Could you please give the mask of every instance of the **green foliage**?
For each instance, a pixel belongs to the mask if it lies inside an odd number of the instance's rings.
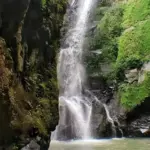
[[[60,0],[62,1],[58,0],[41,0],[42,3],[42,7],[46,7],[49,6],[51,8],[53,9],[51,10],[56,9],[57,12],[59,12],[63,10],[64,6],[67,2],[67,0]]]
[[[122,29],[121,25],[123,12],[122,6],[121,8],[119,4],[118,6],[113,6],[106,12],[99,25],[98,24],[98,28],[102,33],[102,34],[107,36],[108,38],[108,35],[113,38],[114,37],[115,37],[119,36]]]
[[[46,4],[46,0],[42,0],[42,6],[44,7]]]
[[[40,117],[38,113],[38,116],[37,114],[33,114],[33,123],[34,127],[38,129],[40,134],[44,135],[48,135],[48,133],[47,126],[46,126],[44,121],[42,117],[41,119],[41,116],[44,117],[42,113],[41,114],[42,110],[40,108],[39,112],[41,115]],[[37,115],[37,116],[36,117],[36,115]]]
[[[107,9],[107,10],[104,14],[104,15],[99,22],[99,25],[98,23],[97,28],[95,32],[94,39],[92,40],[91,47],[92,49],[96,49],[109,46],[109,44],[112,45],[112,43],[116,43],[116,36],[117,38],[120,34],[122,29],[121,25],[122,17],[123,14],[122,13],[123,9],[119,6],[112,6],[111,8]]]
[[[15,88],[13,89],[11,88],[9,92],[10,102],[11,100],[11,106],[13,114],[11,122],[11,125],[13,128],[18,130],[18,129],[24,133],[26,133],[29,129],[33,128],[33,127],[38,129],[39,133],[42,135],[48,135],[48,129],[52,126],[53,128],[53,117],[54,119],[53,115],[52,117],[53,109],[55,109],[56,111],[58,104],[57,102],[57,106],[52,104],[54,100],[53,99],[49,99],[43,98],[39,99],[27,93],[25,93],[21,87],[17,87],[15,90]],[[55,112],[56,117],[57,116],[57,112]],[[57,101],[56,99],[55,101]],[[53,108],[54,106],[55,108]]]
[[[110,7],[104,6],[106,7],[100,7],[96,8],[95,12],[94,13],[95,20],[100,21],[109,8]]]
[[[148,0],[129,0],[129,1],[126,6],[125,12],[124,13],[123,26],[127,28],[128,27],[133,26],[140,21],[142,21],[146,19],[149,19],[150,11],[150,1]]]
[[[122,5],[114,5],[111,7],[103,7],[96,10],[104,10],[100,13],[99,14],[101,19],[98,24],[95,33],[94,38],[90,39],[90,49],[93,50],[98,50],[102,53],[100,54],[94,55],[96,54],[91,55],[91,53],[87,58],[87,67],[89,72],[101,72],[101,64],[108,63],[106,64],[111,64],[111,67],[115,61],[117,57],[118,49],[117,42],[118,44],[118,38],[120,35],[122,30],[121,23],[122,23],[123,9]]]
[[[149,17],[150,13],[150,1],[148,0],[129,0],[125,6],[125,8],[122,25],[126,30],[124,31],[119,39],[119,47],[118,56],[116,62],[116,73],[119,80],[119,81],[123,82],[119,88],[119,94],[121,99],[121,103],[125,108],[130,109],[131,109],[138,105],[148,97],[150,96],[150,87],[148,83],[150,82],[150,75],[148,74],[147,74],[145,79],[142,84],[141,82],[140,84],[136,83],[128,84],[124,82],[125,78],[124,73],[125,70],[137,68],[140,69],[144,63],[149,62],[150,58],[150,29],[149,31],[150,23]]]
[[[97,20],[99,21],[95,32],[94,33],[94,37],[91,37],[89,44],[91,50],[97,50],[98,54],[90,53],[87,59],[87,69],[89,74],[96,74],[99,76],[103,76],[108,82],[111,80],[117,80],[119,86],[118,90],[121,102],[124,107],[128,109],[132,109],[138,105],[148,97],[150,96],[150,84],[148,84],[150,81],[150,77],[149,73],[145,75],[145,80],[139,84],[135,82],[133,83],[127,83],[125,77],[125,71],[136,68],[140,70],[144,63],[149,62],[150,58],[150,29],[149,31],[150,23],[149,17],[150,15],[150,0],[128,0],[126,3],[122,4],[117,1],[118,5],[114,5],[110,6],[107,2],[110,2],[104,0],[104,5],[100,5],[96,10],[95,15]],[[114,69],[109,73],[105,75],[102,69],[102,66],[106,66],[108,63]]]
[[[140,68],[144,62],[145,62],[149,61],[150,57],[150,31],[149,29],[150,23],[149,19],[138,24],[136,24],[134,28],[126,30],[122,35],[120,38],[119,43],[119,49],[118,56],[116,64],[116,67],[119,71],[119,68],[122,68],[122,70],[136,68]]]
[[[121,103],[125,108],[129,110],[134,108],[134,107],[138,105],[148,97],[150,96],[150,73],[146,73],[148,74],[145,74],[145,79],[142,83],[138,84],[139,83],[127,84],[122,84],[120,87],[120,91],[119,91],[121,102]]]

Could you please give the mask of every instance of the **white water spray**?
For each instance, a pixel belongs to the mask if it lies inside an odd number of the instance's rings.
[[[91,9],[95,1],[91,0],[80,0],[77,2],[78,7],[76,19],[73,27],[71,27],[68,31],[66,35],[64,44],[68,48],[62,49],[64,48],[61,48],[59,56],[58,69],[58,79],[60,88],[59,105],[59,113],[60,117],[59,124],[56,129],[56,131],[52,133],[52,140],[63,140],[76,139],[74,138],[81,139],[86,139],[91,137],[90,125],[92,110],[92,104],[89,99],[82,94],[85,77],[85,71],[82,62],[83,47],[84,39],[87,29],[87,24],[90,12]],[[76,1],[74,0],[73,0],[70,6],[75,5]]]
[[[71,8],[76,8],[72,11],[74,12],[73,16],[73,20],[69,21],[68,30],[64,39],[60,52],[58,62],[58,70],[59,92],[59,123],[56,129],[52,134],[51,139],[57,141],[61,140],[63,141],[76,139],[80,139],[84,140],[89,139],[93,136],[92,131],[93,133],[93,129],[92,122],[93,124],[92,115],[94,109],[92,110],[93,103],[96,103],[97,106],[101,106],[105,109],[106,113],[106,120],[112,124],[112,129],[115,129],[115,126],[113,120],[110,115],[106,105],[102,103],[89,91],[84,87],[86,78],[85,71],[82,61],[83,50],[83,46],[85,37],[87,30],[88,21],[91,9],[95,4],[97,0],[73,0],[69,3]],[[115,131],[114,132],[116,135]]]
[[[116,133],[114,121],[111,117],[108,109],[106,104],[103,104],[103,105],[105,109],[108,122],[110,122],[112,126],[113,133],[114,135],[112,136],[116,137]]]

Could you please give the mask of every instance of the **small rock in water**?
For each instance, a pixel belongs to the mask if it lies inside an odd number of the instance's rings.
[[[21,150],[40,150],[40,145],[38,145],[33,139],[27,146],[22,148]]]
[[[141,129],[139,130],[143,133],[145,133],[149,130],[147,129]]]

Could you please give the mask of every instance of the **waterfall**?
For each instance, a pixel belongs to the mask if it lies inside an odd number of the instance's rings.
[[[103,105],[105,109],[108,122],[110,122],[112,126],[113,136],[116,137],[116,133],[114,121],[111,117],[108,109],[106,105],[107,104],[103,104]]]
[[[90,138],[91,136],[90,125],[92,110],[92,104],[89,98],[83,95],[83,88],[86,76],[85,78],[85,72],[84,67],[82,61],[83,47],[84,39],[87,29],[87,24],[90,12],[91,9],[95,1],[91,0],[78,0],[80,1],[73,0],[70,5],[70,7],[74,7],[72,6],[77,4],[78,6],[77,12],[74,14],[76,19],[67,32],[65,38],[63,45],[65,45],[65,48],[62,47],[60,51],[58,63],[58,77],[60,94],[59,95],[59,112],[60,118],[59,123],[54,133],[52,133],[52,140],[59,140],[76,139],[74,138],[83,139]],[[72,22],[69,23],[72,24]]]
[[[58,69],[57,67],[58,72],[59,92],[59,123],[54,132],[52,133],[51,138],[53,140],[61,140],[66,141],[64,140],[81,139],[88,139],[92,137],[93,127],[92,125],[94,121],[92,116],[94,111],[92,106],[94,105],[103,107],[105,111],[107,116],[106,120],[112,124],[113,129],[115,125],[110,115],[106,105],[102,104],[90,91],[85,88],[86,75],[82,59],[84,49],[83,46],[88,24],[89,16],[93,6],[96,4],[96,0],[71,0],[70,3],[70,8],[75,8],[72,15],[73,19],[69,20],[69,24],[65,36],[63,37],[63,41],[61,47],[58,60]]]

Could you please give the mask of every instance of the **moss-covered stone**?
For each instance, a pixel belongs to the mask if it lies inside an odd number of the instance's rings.
[[[126,7],[125,9],[123,22],[123,26],[126,28],[133,26],[140,21],[145,21],[143,20],[149,19],[150,11],[150,1],[148,0],[129,0],[125,7]]]
[[[145,80],[141,83],[140,84],[136,83],[128,84],[122,84],[120,87],[120,91],[119,91],[121,103],[127,110],[131,110],[132,109],[138,105],[140,105],[146,98],[150,97],[150,74],[148,71],[145,76]]]
[[[118,68],[122,68],[123,70],[128,69],[135,68],[139,68],[144,62],[149,61],[150,57],[150,42],[149,44],[150,38],[150,30],[149,32],[150,21],[148,20],[141,22],[132,28],[124,32],[120,38],[119,45],[119,51],[117,60],[117,64],[116,64]]]
[[[126,83],[125,75],[125,71],[131,69],[135,69],[140,70],[143,65],[147,62],[149,62],[150,56],[150,33],[149,29],[150,25],[149,17],[150,9],[150,1],[148,0],[129,0],[125,6],[124,16],[123,18],[123,22],[122,24],[124,28],[124,31],[119,39],[119,47],[118,56],[116,62],[116,72],[119,79],[121,85],[119,88],[119,94],[121,99],[121,103],[124,107],[128,109],[132,109],[138,105],[148,97],[149,97],[149,84],[148,86],[149,78],[149,73],[147,73],[146,77],[143,82],[138,84],[137,81],[136,81],[132,83]]]

